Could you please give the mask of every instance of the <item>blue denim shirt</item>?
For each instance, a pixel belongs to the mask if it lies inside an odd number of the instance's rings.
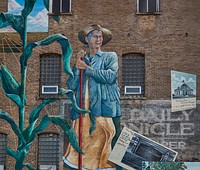
[[[83,61],[88,65],[87,69],[83,71],[83,96],[82,94],[83,98],[82,102],[84,107],[84,100],[86,84],[86,80],[89,76],[89,83],[90,105],[90,110],[93,115],[97,116],[116,117],[121,116],[120,103],[120,95],[119,88],[117,84],[118,68],[118,58],[116,53],[114,52],[106,52],[98,51],[94,56],[91,61],[90,63],[89,58],[87,54]],[[69,78],[67,82],[68,88],[76,91],[76,96],[77,104],[79,105],[80,90],[79,83],[79,78],[80,70],[77,70],[75,66],[72,69],[74,73],[74,77],[73,79]],[[78,119],[79,115],[80,114],[76,113],[71,107],[71,116],[72,120]]]

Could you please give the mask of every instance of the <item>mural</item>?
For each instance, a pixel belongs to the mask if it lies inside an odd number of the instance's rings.
[[[172,108],[172,112],[196,108],[196,75],[180,72],[175,71],[171,71],[171,96]]]
[[[167,162],[174,161],[178,153],[154,141],[129,129],[126,127],[124,127],[120,136],[110,155],[109,160],[110,160],[123,167],[124,168],[131,170],[142,170],[142,162],[146,160],[151,161],[156,161]]]
[[[43,4],[43,0],[37,0],[34,7],[32,11],[28,17],[28,21],[27,32],[47,32],[48,30],[48,12],[46,8],[45,8]],[[15,15],[21,15],[21,11],[23,8],[24,4],[24,0],[8,0],[8,12]],[[11,32],[15,31],[11,26],[7,26],[7,27],[0,29],[0,32]]]
[[[82,156],[69,145],[63,158],[66,167],[72,168],[85,169],[100,170],[98,169],[107,170],[116,170],[116,165],[108,160],[109,155],[111,151],[113,142],[118,135],[120,128],[119,122],[121,115],[119,91],[117,83],[118,61],[118,55],[114,52],[107,52],[101,51],[101,46],[107,44],[112,39],[112,35],[109,30],[98,25],[92,25],[85,28],[78,33],[78,37],[81,42],[89,47],[88,51],[87,53],[82,50],[77,54],[77,61],[73,68],[74,78],[69,78],[67,82],[68,88],[76,91],[76,97],[77,103],[80,107],[91,111],[91,115],[87,114],[83,117],[74,110],[70,108],[70,114],[73,121],[73,126],[79,138],[79,145],[84,153]]]
[[[170,170],[168,169],[173,170],[178,170],[176,169],[185,170],[199,170],[200,164],[199,162],[143,162],[143,165],[142,170]]]

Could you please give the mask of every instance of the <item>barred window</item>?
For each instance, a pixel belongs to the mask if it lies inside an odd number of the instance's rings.
[[[126,97],[130,96],[137,97],[144,97],[145,93],[145,60],[144,56],[140,54],[136,54],[132,53],[133,54],[127,54],[123,55],[122,60],[122,96],[126,96]]]
[[[42,54],[40,57],[40,97],[43,98],[54,98],[59,97],[58,92],[61,80],[61,55],[59,54]]]
[[[0,133],[0,170],[3,166],[4,168],[2,169],[5,169],[6,161],[6,154],[7,140],[7,135],[2,133]]]
[[[137,0],[137,12],[142,13],[151,13],[160,12],[160,0]]]
[[[58,134],[54,134],[50,133],[48,134],[40,134],[38,137],[38,169],[42,169],[49,168],[57,170],[59,170],[59,143],[60,141],[59,136]]]
[[[70,13],[71,11],[71,0],[50,0],[50,12],[54,13],[55,14],[66,13]]]

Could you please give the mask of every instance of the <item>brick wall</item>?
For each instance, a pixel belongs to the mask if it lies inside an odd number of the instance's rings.
[[[87,26],[95,23],[103,26],[111,30],[113,34],[113,38],[111,42],[101,49],[107,51],[116,51],[119,57],[119,84],[121,87],[121,71],[122,55],[128,53],[141,53],[145,55],[145,94],[146,100],[122,99],[122,115],[121,124],[129,127],[160,142],[180,152],[178,159],[184,161],[200,160],[198,145],[198,141],[193,140],[199,135],[198,127],[199,123],[195,120],[199,120],[199,103],[197,108],[186,112],[177,113],[178,115],[171,115],[170,109],[171,87],[171,82],[170,71],[172,70],[190,73],[197,75],[197,97],[199,101],[200,90],[199,81],[200,71],[199,66],[200,58],[200,43],[199,16],[200,8],[199,10],[200,1],[190,0],[192,1],[183,0],[173,1],[169,0],[161,1],[161,13],[156,15],[144,15],[136,14],[136,1],[126,0],[109,0],[91,1],[84,0],[80,1],[72,1],[72,14],[62,15],[60,23],[55,22],[50,14],[49,35],[56,33],[63,33],[69,38],[74,52],[71,64],[75,63],[75,54],[83,45],[78,41],[77,37],[78,31]],[[42,53],[61,53],[60,46],[55,43],[48,47],[39,47],[33,51],[33,55],[28,61],[27,84],[27,91],[26,126],[28,122],[28,113],[41,102],[39,96],[39,55]],[[179,143],[178,139],[172,140],[164,140],[164,136],[159,136],[160,131],[163,126],[167,129],[168,125],[167,123],[171,123],[172,127],[172,133],[176,127],[180,127],[180,123],[188,123],[190,135],[185,135],[184,143]],[[19,55],[0,54],[0,58],[3,62],[20,81]],[[9,112],[18,122],[18,110],[14,103],[7,99],[0,88],[0,109]],[[6,132],[8,135],[8,143],[9,147],[13,148],[17,147],[17,140],[7,123],[0,119],[0,132]],[[179,116],[184,119],[176,122],[159,119],[155,122],[151,119],[142,121],[135,117],[136,113],[144,116],[147,115],[153,117],[165,115],[166,116]],[[37,164],[37,139],[32,146],[27,161],[36,167]],[[61,103],[59,101],[55,104],[45,108],[42,114],[51,114],[56,115],[60,114]],[[47,35],[34,34],[30,36],[30,41],[39,40]],[[7,162],[7,169],[13,169],[14,163],[12,158],[8,157]],[[50,125],[46,131],[60,133],[60,131],[57,127]],[[65,83],[67,78],[66,74],[62,72],[62,87],[66,87]],[[7,9],[2,6],[5,2],[1,2],[0,11]],[[142,125],[144,129],[149,130],[149,133],[142,131]],[[197,154],[194,157],[193,153],[195,150]],[[155,128],[159,128],[157,132]],[[62,159],[60,161],[62,167]],[[190,115],[188,119],[187,115]]]
[[[6,0],[1,0],[0,12],[7,12],[7,11],[8,7],[7,9],[8,3],[8,1]]]

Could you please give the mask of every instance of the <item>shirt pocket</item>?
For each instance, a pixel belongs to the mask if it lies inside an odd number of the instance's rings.
[[[102,98],[102,115],[105,116],[114,117],[112,116],[116,115],[116,109],[117,101],[113,101],[103,100]]]

